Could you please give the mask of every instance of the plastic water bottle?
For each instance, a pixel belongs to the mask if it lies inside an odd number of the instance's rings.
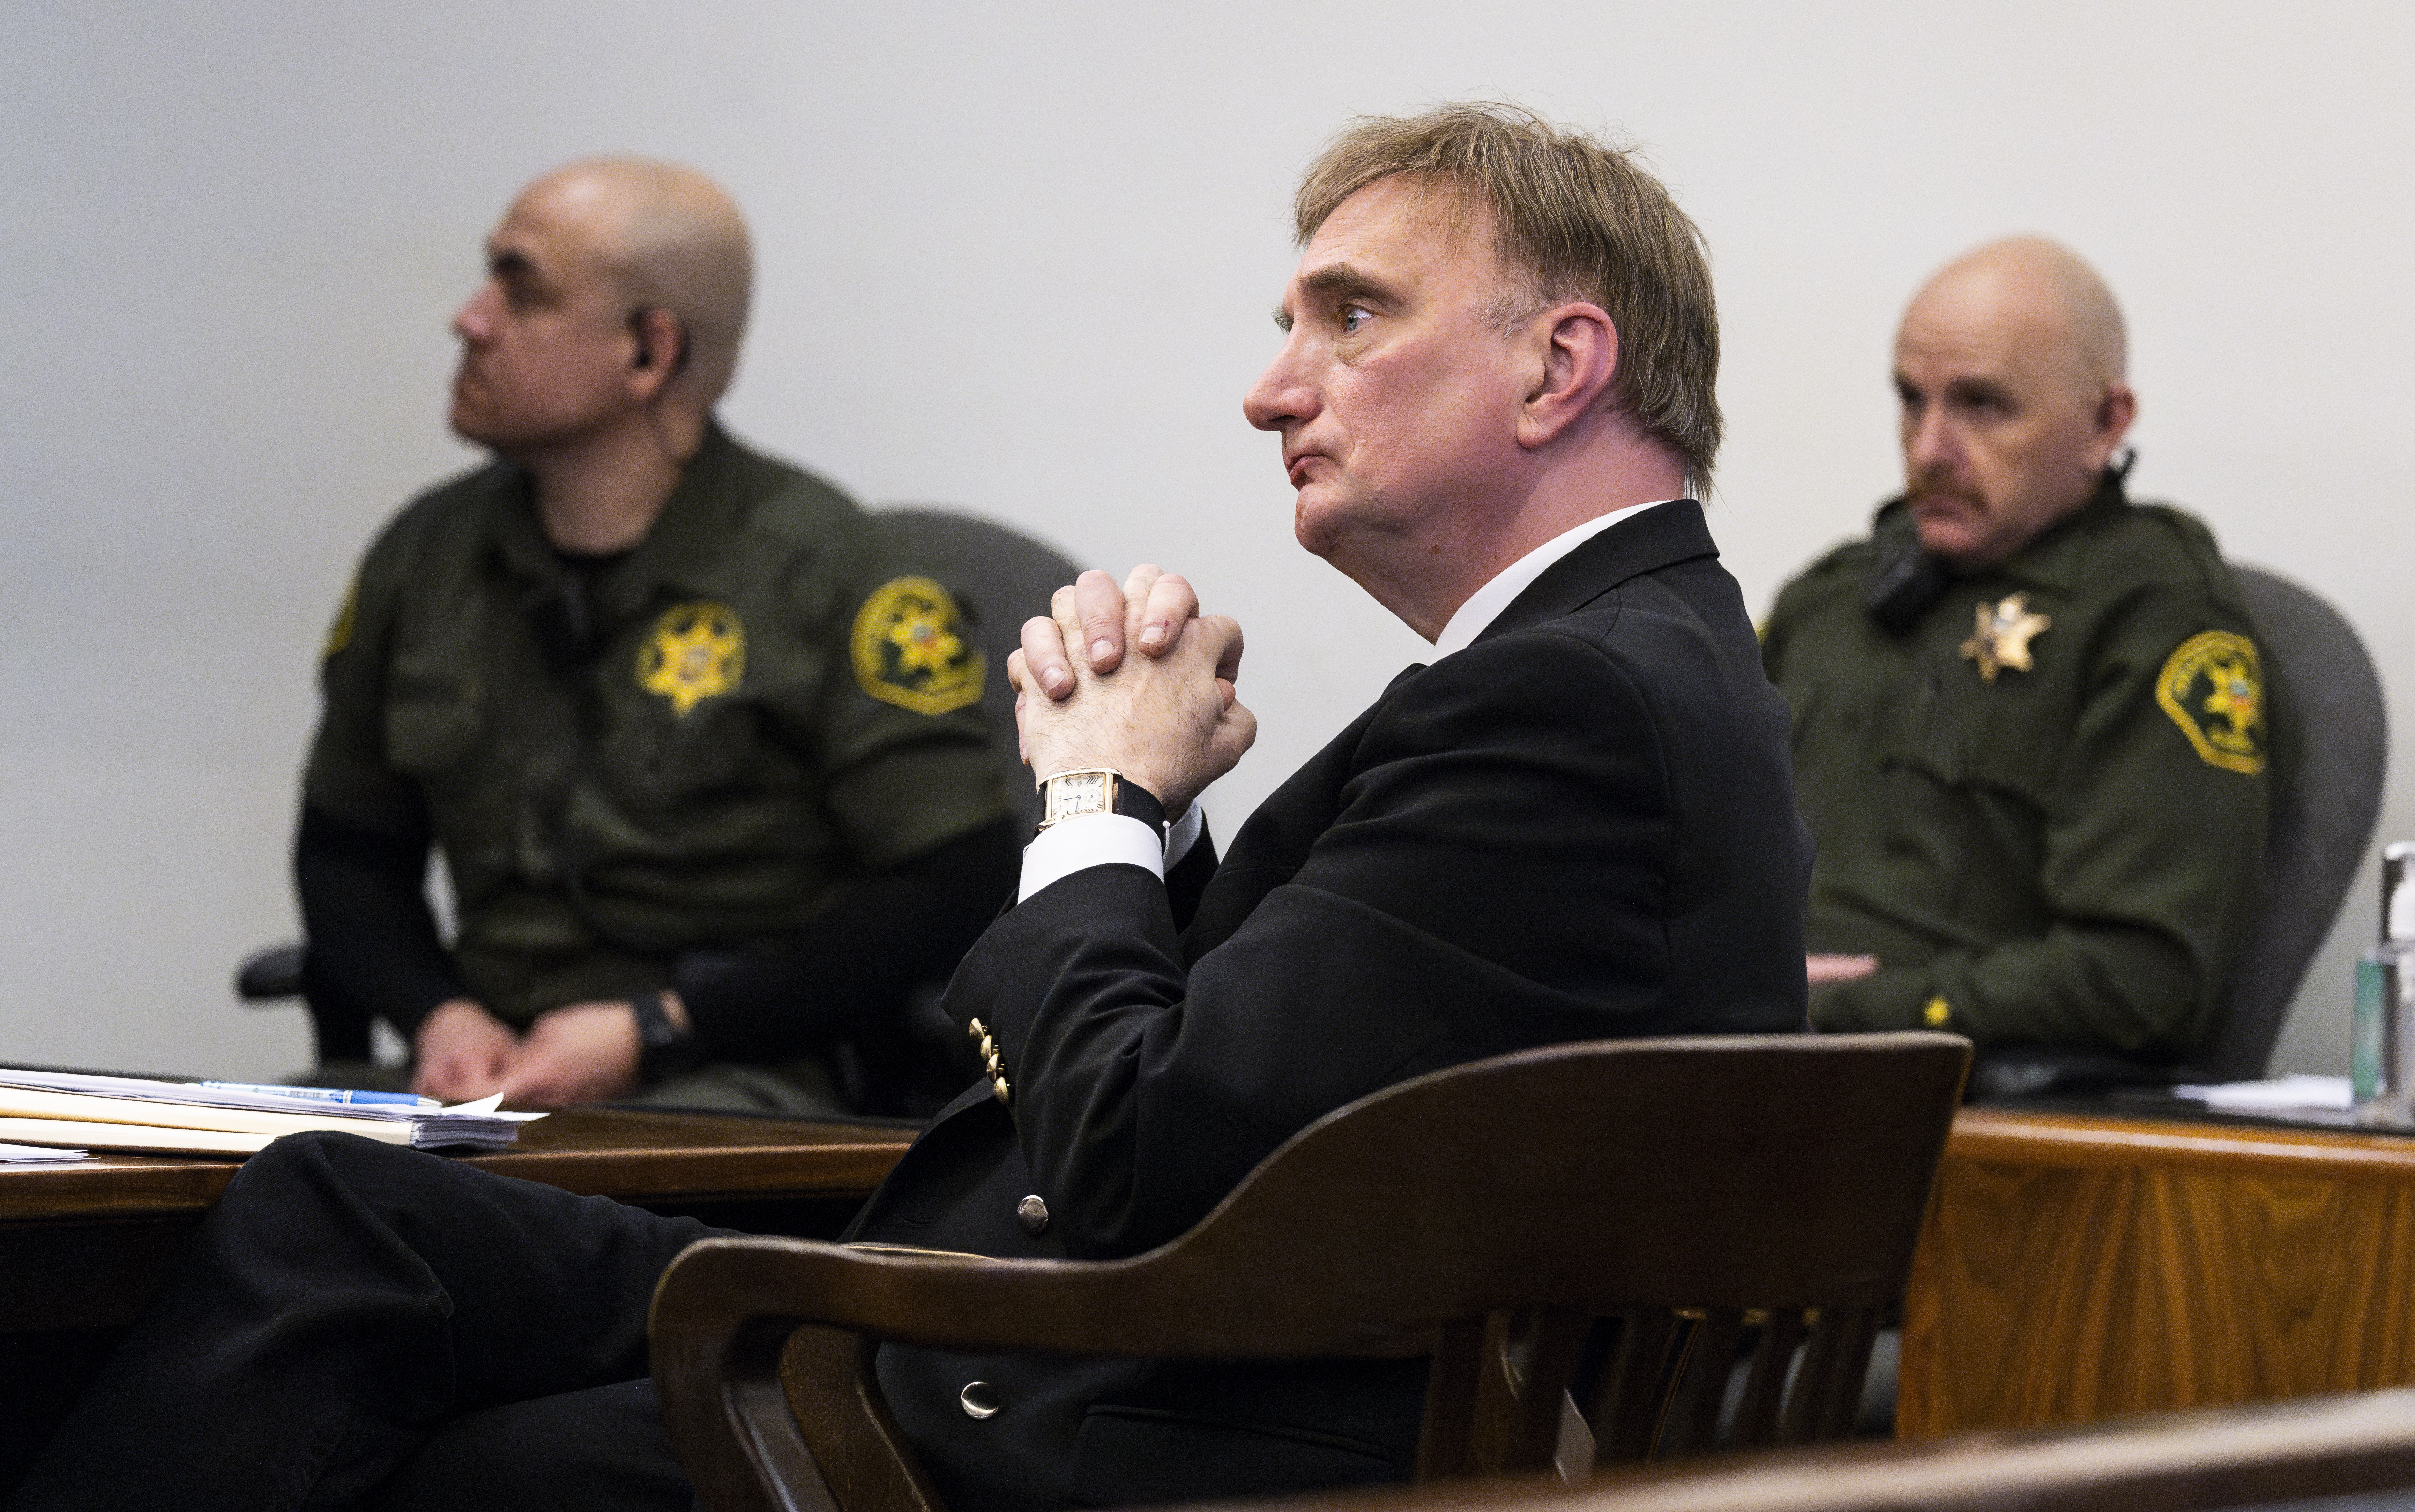
[[[2382,867],[2382,940],[2359,960],[2351,1029],[2350,1066],[2356,1117],[2364,1125],[2415,1128],[2415,843],[2401,841],[2384,846]]]

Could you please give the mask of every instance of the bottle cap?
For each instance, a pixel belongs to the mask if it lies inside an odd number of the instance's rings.
[[[2415,941],[2415,867],[2408,863],[2415,859],[2415,842],[2392,842],[2384,846],[2382,868],[2382,910],[2383,938],[2387,941]]]

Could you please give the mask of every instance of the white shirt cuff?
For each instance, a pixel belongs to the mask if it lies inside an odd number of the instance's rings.
[[[1195,799],[1183,816],[1172,826],[1166,839],[1164,850],[1164,864],[1169,870],[1180,861],[1204,831],[1204,808]]]
[[[1121,863],[1142,866],[1162,880],[1168,867],[1180,860],[1204,831],[1203,807],[1195,801],[1161,844],[1158,832],[1146,822],[1120,815],[1088,816],[1058,823],[1041,832],[1025,847],[1016,901],[1021,903],[1058,879],[1092,866]]]
[[[1087,816],[1060,822],[1041,832],[1025,847],[1017,897],[1018,904],[1062,877],[1097,865],[1122,863],[1143,866],[1162,880],[1165,870],[1164,848],[1158,831],[1141,820],[1117,814]]]

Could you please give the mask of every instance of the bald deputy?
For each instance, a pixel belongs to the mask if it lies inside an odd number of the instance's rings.
[[[2020,237],[1978,248],[1938,273],[1907,309],[1895,350],[1907,487],[1879,511],[1870,538],[1838,548],[1782,591],[1764,632],[1764,666],[1792,706],[1797,793],[1818,846],[1807,930],[1813,1024],[1832,1031],[1932,1025],[1966,1034],[1985,1047],[2033,1044],[2155,1065],[2181,1061],[2210,1038],[2264,837],[2271,726],[2258,651],[2241,591],[2202,523],[2174,508],[2129,502],[2115,455],[2137,412],[2119,307],[2092,268],[2054,243]]]
[[[942,980],[1013,886],[1018,843],[977,707],[983,670],[947,590],[890,559],[858,507],[823,482],[742,447],[712,418],[735,368],[749,298],[750,247],[738,207],[702,174],[665,163],[604,159],[565,167],[528,186],[487,242],[488,276],[453,321],[462,348],[450,424],[494,460],[413,501],[371,546],[326,644],[323,708],[305,778],[295,869],[309,945],[308,989],[382,1016],[414,1047],[413,1088],[449,1100],[490,1094],[544,1103],[648,1094],[673,1102],[811,1114],[845,1107],[829,1058],[842,1041],[865,1051],[853,1064],[912,1065],[897,1006],[919,981]],[[442,849],[458,917],[454,938],[441,939],[422,888],[430,845]],[[905,1071],[858,1097],[909,1098]]]

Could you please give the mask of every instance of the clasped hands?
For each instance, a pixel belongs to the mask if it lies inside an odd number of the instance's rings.
[[[421,1025],[414,1038],[415,1062],[412,1091],[452,1102],[501,1093],[508,1103],[555,1106],[604,1100],[636,1088],[641,1046],[635,1016],[625,1001],[595,1001],[566,1005],[540,1014],[521,1035],[473,1000],[458,997],[439,1006]],[[665,1005],[682,1023],[684,1010],[672,997]]]
[[[1255,717],[1234,695],[1244,641],[1238,625],[1226,616],[1199,616],[1195,592],[1180,576],[1143,564],[1119,585],[1105,572],[1090,570],[1052,596],[1051,614],[1025,621],[1019,650],[1009,658],[1008,678],[1015,690],[1019,747],[1036,781],[1068,771],[1111,768],[1158,797],[1170,819],[1179,819],[1207,786],[1235,765],[1255,739]]]

